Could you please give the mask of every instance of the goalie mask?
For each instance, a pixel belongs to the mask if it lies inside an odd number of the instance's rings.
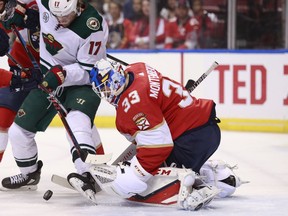
[[[17,4],[16,0],[0,0],[0,21],[6,22],[6,21],[10,19],[14,16],[15,8]]]
[[[96,62],[96,63],[93,69],[91,70],[90,75],[93,91],[102,99],[104,99],[114,106],[117,107],[118,102],[120,94],[123,92],[125,86],[125,82],[126,78],[125,78],[122,66],[118,63],[115,62],[111,63],[104,59],[99,60],[101,61]]]

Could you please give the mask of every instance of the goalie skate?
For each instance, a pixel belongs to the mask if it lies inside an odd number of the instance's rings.
[[[91,176],[90,173],[87,172],[82,175],[76,173],[72,173],[67,176],[67,179],[68,181],[71,185],[76,190],[84,197],[90,201],[95,204],[97,204],[96,195],[97,190],[96,188],[96,184],[94,180]]]

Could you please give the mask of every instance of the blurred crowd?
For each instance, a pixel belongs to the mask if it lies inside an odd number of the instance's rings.
[[[203,9],[203,2],[200,0],[165,0],[161,1],[157,1],[155,40],[155,45],[156,49],[188,49],[211,48],[215,48],[218,44],[213,44],[219,36],[219,32],[217,32],[218,19],[216,15]],[[115,49],[149,49],[149,16],[151,16],[150,9],[150,0],[111,0],[93,1],[93,0],[89,2],[105,17],[109,26],[109,35],[108,48]]]

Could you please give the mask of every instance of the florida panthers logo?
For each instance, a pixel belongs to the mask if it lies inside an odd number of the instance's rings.
[[[60,50],[64,47],[57,41],[56,41],[53,35],[49,34],[42,33],[43,39],[47,50],[52,56],[57,54],[59,50]]]
[[[39,47],[40,33],[39,29],[36,29],[34,30],[31,29],[27,31],[28,33],[28,40],[30,45],[35,51],[39,52]]]
[[[137,126],[140,130],[145,130],[149,128],[150,124],[146,117],[147,116],[143,113],[139,113],[133,117],[133,120]]]

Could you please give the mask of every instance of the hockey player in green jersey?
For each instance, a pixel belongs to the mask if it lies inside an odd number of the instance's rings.
[[[108,36],[108,30],[106,22],[100,14],[89,4],[84,0],[72,0],[68,1],[52,0],[36,0],[39,8],[40,24],[40,65],[42,73],[45,74],[42,84],[55,93],[60,101],[68,111],[66,119],[77,141],[82,149],[94,154],[103,152],[100,137],[92,138],[93,130],[96,130],[93,123],[100,101],[97,95],[93,91],[89,79],[89,72],[92,68],[94,63],[102,58],[106,58],[106,44]],[[35,136],[38,131],[45,131],[56,113],[55,109],[47,99],[47,94],[40,89],[35,89],[30,92],[19,110],[9,132],[10,141],[13,149],[13,154],[21,173],[17,175],[2,179],[2,186],[9,189],[14,189],[22,187],[36,187],[40,179],[42,163],[38,158],[38,153]],[[90,184],[89,164],[84,163],[79,157],[75,148],[70,138],[68,138],[71,148],[72,157],[77,171],[74,176],[81,179],[86,185],[84,191],[79,191],[82,193],[96,193],[92,183]],[[21,7],[24,3],[29,4],[29,0],[22,0]]]

